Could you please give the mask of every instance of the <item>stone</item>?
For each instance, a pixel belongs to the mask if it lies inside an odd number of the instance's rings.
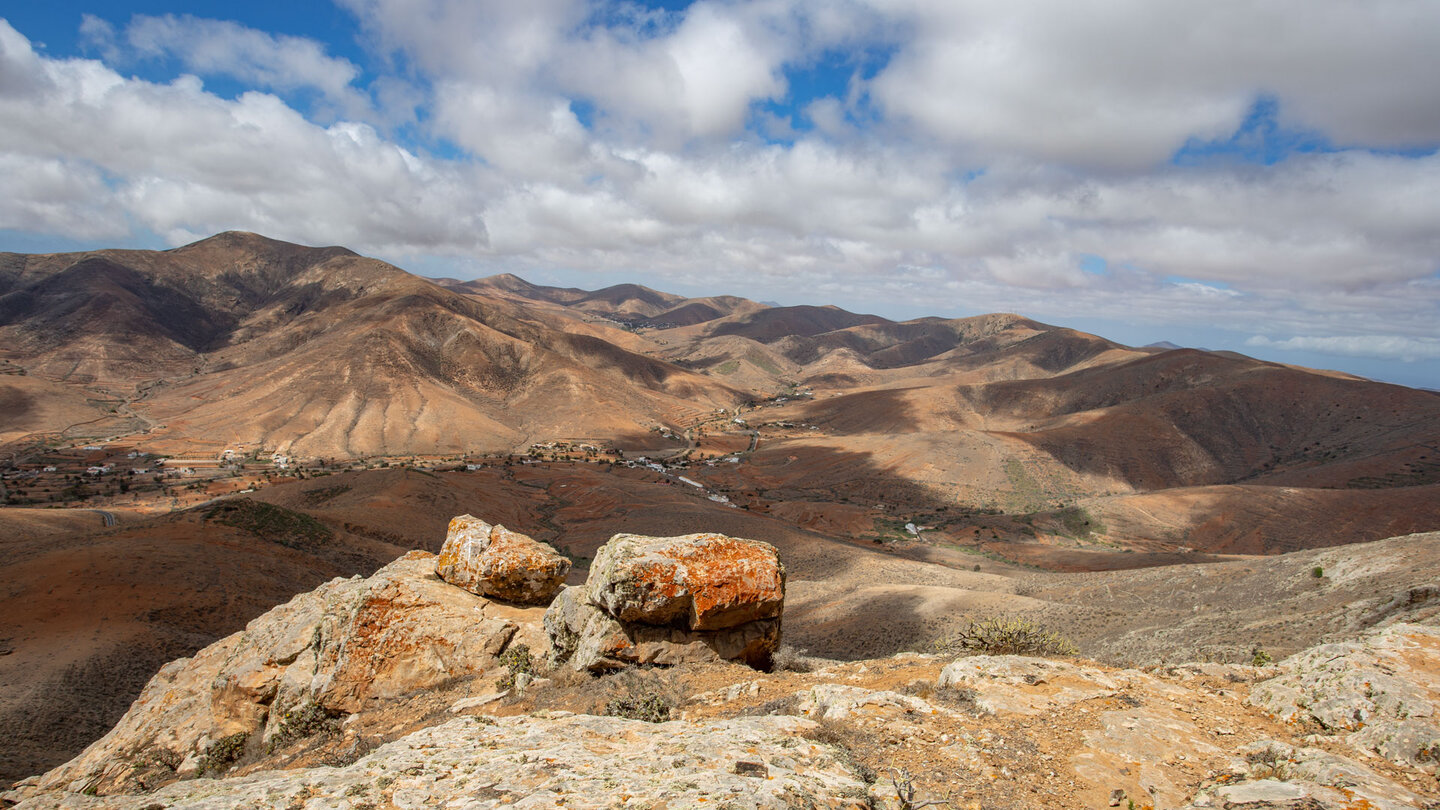
[[[548,605],[562,586],[572,564],[552,547],[500,525],[493,526],[466,513],[450,520],[445,542],[436,563],[436,574],[445,581],[478,595],[524,605]]]
[[[1061,706],[1116,694],[1122,686],[1110,675],[1093,667],[1035,657],[1012,655],[977,655],[958,658],[943,669],[937,681],[937,688],[972,692],[976,709],[994,714],[1007,713],[1035,714]]]
[[[1421,625],[1394,624],[1350,642],[1326,644],[1304,651],[1281,662],[1281,675],[1253,685],[1248,701],[1287,723],[1316,726],[1325,734],[1340,737],[1359,750],[1378,755],[1394,763],[1436,774],[1440,751],[1440,629]]]
[[[172,783],[148,795],[89,796],[76,793],[40,796],[21,801],[16,809],[131,810],[160,807],[188,810],[228,810],[235,807],[386,808],[413,810],[432,807],[499,808],[571,808],[732,806],[773,810],[798,807],[867,810],[866,785],[836,748],[805,738],[819,729],[815,722],[793,717],[748,717],[719,721],[650,723],[619,718],[555,713],[549,716],[489,718],[459,717],[388,743],[347,766],[265,771],[230,779],[192,779]]]
[[[780,619],[761,620],[716,631],[692,631],[674,627],[660,627],[620,621],[585,600],[585,588],[571,587],[561,592],[546,611],[544,622],[551,645],[550,663],[557,666],[567,664],[577,670],[599,673],[636,665],[672,666],[689,663],[736,661],[758,668],[766,668],[780,641]]]
[[[720,630],[759,620],[781,618],[786,573],[775,548],[767,543],[712,533],[701,533],[659,538],[619,533],[598,550],[587,583],[589,601],[620,621],[657,626],[674,626],[696,631]]]
[[[196,770],[209,745],[238,734],[263,745],[285,729],[288,716],[297,710],[337,717],[363,709],[371,700],[395,697],[440,684],[451,678],[498,668],[497,657],[517,634],[518,622],[485,615],[489,601],[443,583],[433,575],[435,555],[415,550],[366,578],[335,579],[252,620],[243,630],[161,668],[115,727],[74,759],[43,775],[35,784],[42,790],[66,789],[104,794],[124,790],[136,759],[160,755],[190,762],[181,772]],[[539,611],[532,608],[530,622],[538,622]]]

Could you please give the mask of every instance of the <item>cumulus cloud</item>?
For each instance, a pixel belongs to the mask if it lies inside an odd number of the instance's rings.
[[[1410,362],[1423,359],[1440,359],[1440,338],[1425,338],[1391,335],[1364,335],[1360,336],[1298,336],[1277,340],[1262,336],[1254,336],[1247,340],[1247,345],[1261,348],[1328,353],[1350,356],[1400,360]]]
[[[1440,87],[1427,78],[1440,72],[1440,57],[1430,32],[1440,29],[1440,6],[1421,0],[1399,0],[1379,6],[1342,0],[1262,4],[1225,0],[1198,5],[1177,0],[1124,0],[1097,5],[1045,0],[992,3],[976,0],[911,0],[890,6],[909,31],[896,56],[870,85],[870,95],[884,110],[978,162],[1013,153],[1085,167],[1143,169],[1164,161],[1190,139],[1212,140],[1234,133],[1257,96],[1275,93],[1281,100],[1281,112],[1298,126],[1323,132],[1339,143],[1391,147],[1430,146],[1440,139]]]
[[[186,75],[167,85],[127,79],[95,60],[54,60],[38,55],[12,27],[0,20],[0,74],[7,78],[0,92],[0,160],[6,177],[22,183],[25,194],[0,208],[0,226],[18,229],[51,222],[54,231],[80,237],[119,232],[125,220],[162,234],[193,234],[238,227],[318,243],[353,243],[384,251],[471,253],[483,248],[486,239],[472,169],[427,161],[383,138],[369,125],[347,122],[319,127],[273,95],[251,91],[230,102],[205,92],[198,79]],[[71,201],[62,211],[55,201]]]
[[[369,99],[353,85],[361,70],[348,60],[330,56],[322,43],[303,37],[269,34],[231,21],[201,18],[190,15],[135,15],[120,33],[109,22],[88,13],[82,20],[81,34],[113,61],[173,58],[188,72],[201,76],[224,76],[253,86],[277,91],[314,90],[326,100],[333,115],[364,118],[371,112]]]

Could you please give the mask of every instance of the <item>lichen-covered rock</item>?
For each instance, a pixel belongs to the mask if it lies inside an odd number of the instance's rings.
[[[619,718],[559,714],[491,720],[464,716],[382,746],[349,766],[261,772],[235,779],[178,781],[150,795],[94,797],[76,794],[38,796],[21,802],[16,809],[63,808],[67,810],[142,810],[151,806],[182,810],[219,810],[239,807],[392,808],[407,810],[436,807],[494,808],[733,807],[781,809],[799,807],[865,810],[866,785],[834,748],[805,738],[819,727],[813,722],[795,717],[751,717],[699,723],[676,721],[656,724]]]
[[[445,581],[479,595],[524,605],[544,605],[549,603],[562,586],[572,563],[550,546],[499,525],[493,526],[468,514],[455,517],[450,521],[445,542],[436,563],[436,573]]]
[[[1398,624],[1373,632],[1357,641],[1324,645],[1304,651],[1281,662],[1281,675],[1254,685],[1248,702],[1289,723],[1316,728],[1326,734],[1343,736],[1351,745],[1397,763],[1435,773],[1440,751],[1440,629],[1418,625]]]
[[[1098,669],[1068,662],[1028,656],[1008,655],[978,655],[959,658],[946,666],[937,681],[937,688],[969,691],[977,708],[983,711],[1034,714],[1059,706],[1116,694],[1122,687],[1112,676]]]
[[[181,761],[181,776],[202,771],[207,749],[223,740],[244,740],[256,748],[287,732],[287,716],[334,717],[357,711],[373,698],[389,698],[429,687],[451,678],[496,667],[496,659],[520,628],[510,618],[486,617],[487,600],[443,583],[433,575],[434,555],[416,550],[365,578],[335,579],[251,621],[245,629],[160,669],[115,728],[72,760],[43,775],[36,783],[41,788],[105,793],[127,789],[133,765],[156,758]]]
[[[1255,810],[1412,810],[1429,806],[1428,799],[1357,761],[1316,748],[1298,747],[1267,739],[1243,746],[1236,752],[1245,766],[1243,771],[1232,773],[1193,797],[1185,809],[1216,808]]]
[[[767,667],[780,639],[780,621],[776,619],[761,620],[715,631],[690,631],[675,627],[660,627],[620,621],[586,601],[584,588],[566,588],[551,604],[545,615],[545,627],[551,642],[551,663],[557,665],[567,663],[576,670],[602,672],[634,665],[674,665],[720,661],[737,661],[759,668]]]
[[[697,631],[720,630],[759,620],[781,618],[786,573],[775,548],[767,543],[711,533],[701,533],[675,537],[657,538],[618,533],[598,551],[586,583],[589,601],[620,621],[657,626],[674,626]]]

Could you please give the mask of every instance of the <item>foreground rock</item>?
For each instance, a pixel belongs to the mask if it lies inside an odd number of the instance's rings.
[[[695,534],[663,539],[620,533],[598,551],[585,586],[565,590],[546,611],[545,625],[552,647],[551,662],[597,673],[637,664],[671,665],[722,660],[739,661],[758,668],[768,667],[780,641],[785,572],[775,549],[767,543],[715,534]]]
[[[1352,642],[1320,645],[1283,661],[1284,674],[1256,685],[1250,701],[1283,721],[1345,741],[1356,750],[1434,774],[1440,761],[1440,629],[1411,624],[1396,624]]]
[[[757,668],[766,668],[780,644],[780,619],[758,620],[727,629],[707,632],[619,621],[587,601],[584,588],[567,588],[550,606],[543,621],[552,647],[551,660],[557,664],[569,664],[573,669],[601,672],[637,665],[671,666],[719,661],[738,661]]]
[[[367,578],[336,579],[251,621],[246,629],[162,668],[114,729],[75,759],[46,774],[36,783],[39,788],[106,793],[130,789],[152,764],[161,764],[180,777],[221,769],[244,752],[274,747],[366,707],[370,701],[387,699],[492,667],[520,628],[510,618],[486,617],[487,600],[443,583],[433,575],[435,555],[413,551]]]
[[[675,626],[698,631],[720,630],[763,619],[779,619],[783,608],[785,572],[773,545],[711,533],[703,533],[665,538],[654,538],[630,534],[618,534],[598,550],[586,584],[589,601],[620,621],[657,626]]]
[[[866,786],[842,761],[836,749],[805,738],[819,727],[814,722],[792,717],[756,717],[704,723],[673,722],[656,724],[618,718],[563,714],[537,717],[459,718],[394,741],[345,767],[261,772],[237,779],[176,782],[151,795],[126,797],[48,796],[21,802],[17,808],[86,808],[200,810],[242,807],[409,808],[451,807],[480,808],[742,807],[765,808],[821,807],[849,810],[867,809]]]
[[[441,579],[475,594],[523,605],[547,605],[560,589],[572,563],[550,546],[499,525],[493,526],[468,514],[452,518],[436,564],[436,573]]]

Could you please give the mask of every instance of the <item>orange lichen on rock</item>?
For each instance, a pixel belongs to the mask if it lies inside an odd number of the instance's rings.
[[[468,514],[455,517],[450,521],[445,542],[436,563],[436,572],[443,580],[476,594],[519,604],[532,605],[548,604],[559,590],[572,563],[550,546],[499,525],[493,526]]]
[[[785,571],[773,546],[762,542],[712,533],[700,533],[666,538],[655,538],[626,534],[615,535],[597,554],[588,585],[590,601],[617,619],[657,626],[682,626],[690,630],[719,630],[762,619],[779,618],[783,607]]]
[[[773,545],[709,532],[660,538],[618,533],[598,551],[584,586],[563,591],[546,612],[545,625],[552,644],[552,661],[595,673],[637,664],[665,666],[721,660],[740,661],[761,669],[768,667],[780,640],[786,572]]]

